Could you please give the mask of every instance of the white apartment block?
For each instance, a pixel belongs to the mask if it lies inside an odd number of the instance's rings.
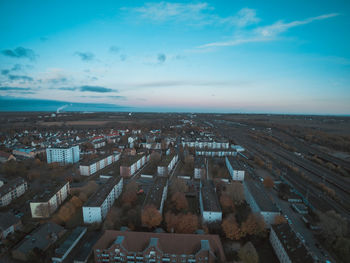
[[[35,201],[30,202],[30,206],[32,218],[49,218],[59,207],[66,199],[68,196],[70,192],[70,186],[69,181],[65,183],[60,185],[51,191],[46,190],[39,198],[38,200],[33,200]]]
[[[129,157],[124,159],[122,164],[120,167],[120,175],[124,177],[130,177],[135,174],[138,170],[148,162],[149,162],[150,158],[150,154],[145,154],[147,155]]]
[[[204,149],[229,149],[229,142],[223,141],[225,142],[207,141],[198,140],[194,141],[190,141],[186,140],[187,141],[182,141],[182,146],[184,147],[186,146],[191,148]]]
[[[237,152],[233,150],[222,150],[218,149],[206,150],[201,149],[203,150],[196,150],[196,156],[214,157],[221,157],[232,156],[236,156],[237,154]]]
[[[165,157],[158,166],[157,168],[157,172],[158,176],[168,176],[172,170],[175,166],[178,161],[178,156],[177,154],[173,154],[175,155],[165,156]]]
[[[27,182],[23,179],[21,178],[16,178],[1,186],[0,189],[0,207],[6,206],[10,204],[13,200],[19,197],[25,193],[28,188]]]
[[[242,181],[244,180],[245,172],[243,165],[238,159],[231,157],[225,157],[225,160],[227,168],[231,176],[232,180],[237,181]]]
[[[46,151],[47,159],[47,163],[55,163],[55,162],[63,164],[71,164],[76,163],[79,161],[80,157],[80,150],[78,144],[77,146],[67,147],[51,148],[47,148]]]
[[[96,149],[101,148],[105,146],[106,145],[106,141],[102,140],[103,141],[98,141],[92,142],[92,144],[95,150]]]
[[[103,184],[98,191],[93,194],[82,208],[83,212],[83,217],[84,223],[88,224],[97,223],[101,223],[105,218],[108,212],[113,205],[115,200],[119,197],[122,191],[123,185],[123,177],[111,177],[108,181]]]
[[[201,216],[202,216],[202,220],[204,223],[208,223],[221,222],[222,220],[222,212],[221,208],[215,189],[214,183],[211,181],[201,181],[200,186],[200,192],[199,190],[200,195],[199,197]]]
[[[143,207],[144,208],[150,205],[152,205],[156,207],[160,214],[162,214],[165,200],[167,199],[168,185],[168,179],[164,177],[157,177],[147,195],[144,202]]]
[[[261,185],[259,185],[255,182],[250,180],[245,180],[243,184],[244,192],[247,203],[250,205],[251,210],[255,213],[259,213],[263,218],[268,228],[270,225],[274,223],[275,217],[280,214],[279,210],[277,208],[267,196],[263,189]]]
[[[108,155],[101,159],[98,158],[94,160],[90,161],[87,162],[80,165],[80,174],[85,176],[89,176],[106,167],[119,160],[121,154],[119,153],[113,153],[115,154]]]

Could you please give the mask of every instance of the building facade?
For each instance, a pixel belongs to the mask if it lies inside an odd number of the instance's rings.
[[[6,206],[10,204],[14,199],[16,199],[25,193],[28,188],[27,182],[23,179],[21,178],[16,178],[1,186],[0,189],[0,207]]]
[[[47,148],[46,151],[47,159],[47,163],[51,163],[70,164],[76,163],[79,161],[80,157],[80,150],[78,145],[70,147],[51,148]]]
[[[231,176],[232,180],[237,181],[242,181],[244,180],[245,172],[243,164],[236,158],[230,157],[225,157],[226,166]]]
[[[115,153],[111,155],[109,155],[101,159],[93,160],[86,163],[81,164],[79,168],[80,168],[80,174],[85,176],[89,176],[106,167],[119,160],[121,154],[119,153]]]
[[[122,191],[123,187],[123,177],[111,177],[108,181],[103,184],[98,191],[93,194],[82,208],[83,212],[83,217],[84,223],[88,224],[97,223],[101,223],[105,218],[108,212],[113,205],[115,200],[119,197]]]
[[[150,160],[150,155],[148,154],[145,155],[132,157],[127,158],[122,161],[122,165],[120,167],[120,175],[124,177],[130,177],[133,175],[143,166]]]
[[[47,218],[51,216],[67,198],[70,192],[70,186],[69,182],[65,182],[52,190],[53,191],[45,191],[42,195],[39,200],[30,202],[30,206],[32,218]]]
[[[199,196],[200,208],[202,219],[203,222],[208,223],[221,222],[222,220],[222,212],[221,208],[215,189],[214,183],[211,181],[201,180],[200,185],[200,192],[199,190],[200,195]]]
[[[178,234],[141,232],[107,230],[94,246],[95,262],[189,262],[187,263],[196,262],[208,263],[221,262],[226,262],[226,260],[221,242],[219,236],[215,235]]]
[[[168,176],[172,170],[175,166],[178,160],[178,156],[177,154],[173,154],[175,155],[165,156],[165,157],[158,166],[157,169],[157,175],[160,176]]]

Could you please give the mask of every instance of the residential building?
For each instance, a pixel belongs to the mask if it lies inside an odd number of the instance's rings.
[[[158,176],[168,176],[171,172],[175,166],[178,160],[178,155],[176,154],[173,154],[164,156],[163,157],[157,168],[157,172]]]
[[[70,164],[76,163],[79,161],[80,157],[80,150],[78,145],[69,147],[48,148],[46,149],[47,161],[47,163],[51,163]]]
[[[148,192],[145,199],[143,206],[143,208],[148,207],[146,206],[152,205],[156,207],[158,211],[162,214],[163,210],[164,203],[167,197],[168,185],[168,179],[164,177],[157,177],[153,184],[151,188]]]
[[[0,240],[2,239],[6,239],[8,235],[14,233],[16,230],[20,229],[22,225],[21,220],[11,213],[9,212],[1,212],[0,215]]]
[[[28,188],[27,182],[22,178],[18,177],[18,178],[12,180],[7,183],[2,185],[0,188],[0,207],[6,206],[10,204],[13,200],[19,197],[25,193]]]
[[[203,178],[203,180],[206,176],[206,166],[205,159],[202,157],[195,157],[194,164],[194,179],[199,179]]]
[[[71,251],[78,243],[87,231],[86,227],[77,226],[71,233],[64,241],[60,246],[60,247],[55,250],[55,254],[52,258],[52,262],[55,263],[59,263],[63,262]]]
[[[112,177],[107,180],[87,201],[82,208],[83,212],[83,219],[84,223],[88,224],[95,223],[101,223],[105,218],[108,212],[114,203],[114,202],[120,195],[122,191],[123,185],[123,178],[119,176],[117,177]]]
[[[255,213],[259,213],[263,218],[268,227],[273,224],[276,216],[280,214],[279,210],[277,208],[273,203],[267,196],[264,189],[263,189],[261,184],[251,180],[245,180],[243,184],[244,192],[247,203],[250,205],[251,210]]]
[[[97,159],[87,161],[80,164],[80,174],[85,176],[89,176],[106,167],[119,160],[121,154],[117,152],[110,155],[105,156],[101,158],[101,157],[95,158]]]
[[[122,159],[122,164],[120,167],[120,175],[124,177],[130,177],[133,175],[143,166],[150,160],[150,154],[143,154],[145,155],[128,156],[124,156],[126,157]]]
[[[70,186],[69,182],[63,182],[65,183],[60,183],[55,187],[51,190],[45,190],[37,199],[30,202],[30,206],[32,218],[49,218],[59,207],[65,200],[70,192]]]
[[[237,181],[243,181],[244,179],[245,173],[245,169],[243,164],[239,159],[232,157],[225,157],[226,166],[231,176],[232,180]]]
[[[37,248],[44,252],[52,245],[61,237],[63,236],[66,231],[63,227],[52,222],[48,222],[40,226],[35,230],[24,238],[12,251],[13,258],[24,261],[28,261],[34,249]]]
[[[34,158],[35,156],[36,155],[45,151],[44,149],[38,150],[36,148],[30,147],[25,147],[21,148],[15,148],[12,153],[16,156],[19,156],[27,158]]]
[[[227,262],[220,239],[218,235],[177,234],[162,233],[140,232],[122,231],[106,230],[104,234],[94,246],[95,262],[203,262],[201,263]]]
[[[278,258],[281,263],[313,263],[314,261],[310,254],[301,240],[297,236],[295,233],[287,223],[283,223],[285,224],[273,225],[272,224],[269,239],[271,244]]]
[[[237,152],[233,150],[225,150],[217,149],[207,150],[199,149],[201,150],[196,150],[196,156],[214,157],[221,157],[232,156],[236,156],[237,154]]]
[[[203,180],[202,179],[200,183],[199,200],[200,204],[200,208],[202,219],[203,222],[208,223],[221,222],[222,218],[222,212],[221,208],[216,192],[215,186],[213,182],[214,181]]]
[[[223,139],[214,141],[209,138],[204,137],[202,138],[182,138],[182,146],[185,147],[187,146],[188,147],[199,149],[229,149],[229,143],[228,141]]]
[[[102,231],[96,231],[92,232],[87,232],[74,249],[75,250],[71,252],[70,261],[66,261],[68,262],[79,263],[87,263],[93,253],[93,248],[96,243],[100,238],[102,234]]]

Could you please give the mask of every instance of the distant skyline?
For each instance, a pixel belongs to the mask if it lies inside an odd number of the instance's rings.
[[[0,1],[0,101],[3,105],[0,110],[10,106],[14,109],[19,98],[47,100],[75,103],[114,104],[121,108],[148,111],[215,112],[311,114],[350,114],[350,1],[192,1],[42,1],[5,1]],[[21,110],[24,105],[18,105],[17,110]],[[67,104],[67,111],[71,104]]]

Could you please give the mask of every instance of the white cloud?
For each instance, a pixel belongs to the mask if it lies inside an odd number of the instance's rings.
[[[331,13],[323,15],[309,18],[302,20],[298,20],[287,23],[281,20],[271,25],[264,26],[253,29],[254,30],[240,32],[240,34],[231,40],[214,42],[206,44],[198,47],[200,48],[217,47],[230,46],[234,46],[247,43],[258,42],[262,42],[273,41],[277,39],[278,35],[290,29],[291,28],[311,23],[315,21],[322,20],[340,15],[337,13]]]
[[[257,23],[261,20],[256,16],[256,10],[248,8],[243,8],[235,16],[221,17],[214,13],[214,8],[207,3],[203,2],[197,3],[180,3],[160,2],[158,3],[146,3],[143,7],[129,8],[122,8],[122,10],[138,14],[142,18],[157,22],[164,22],[168,21],[179,22],[187,22],[187,24],[198,25],[226,25],[238,27],[243,27]]]

